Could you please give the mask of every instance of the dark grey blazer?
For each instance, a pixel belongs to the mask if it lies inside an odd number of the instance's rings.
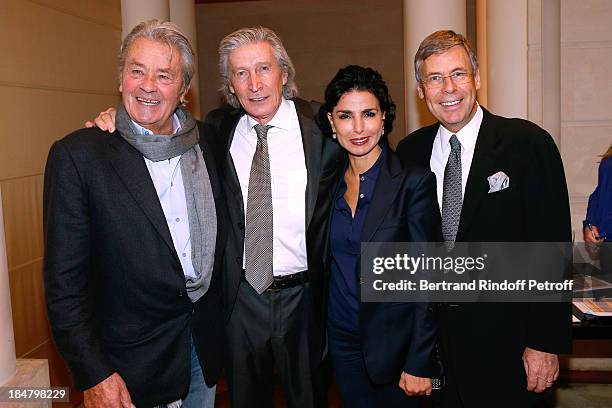
[[[225,245],[225,204],[212,152],[200,123],[200,144],[209,174],[218,215],[218,229],[214,271],[209,291],[194,305],[187,296],[183,272],[158,197],[142,156],[116,132],[110,135],[96,128],[78,130],[53,144],[47,161],[44,190],[45,288],[49,319],[58,350],[68,363],[78,388],[86,389],[98,383],[114,372],[118,372],[126,382],[133,401],[138,406],[151,406],[176,400],[187,393],[190,375],[190,342],[193,334],[207,384],[213,385],[221,375],[222,329],[220,265]]]

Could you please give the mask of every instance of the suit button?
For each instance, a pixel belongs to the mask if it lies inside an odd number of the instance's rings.
[[[242,265],[243,262],[243,258],[241,257],[236,257],[236,263],[240,265]]]
[[[245,229],[244,228],[244,224],[243,222],[239,222],[238,224],[238,228],[241,230]]]

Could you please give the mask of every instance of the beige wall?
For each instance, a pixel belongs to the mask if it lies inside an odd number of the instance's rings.
[[[0,67],[0,122],[4,128],[0,135],[0,185],[2,190],[10,285],[17,358],[49,358],[52,384],[65,386],[69,383],[66,368],[55,352],[47,324],[42,283],[42,194],[44,165],[51,142],[82,126],[83,122],[97,112],[117,102],[116,62],[121,30],[120,0],[1,0],[0,5],[0,53],[2,60]]]
[[[593,190],[597,182],[598,155],[603,154],[612,142],[612,80],[610,76],[612,62],[612,0],[561,0],[561,151],[565,167],[572,209],[572,220],[577,240],[581,235],[581,222],[585,216],[588,197]]]
[[[399,112],[391,138],[392,142],[405,137],[403,118],[403,45],[402,0],[385,0],[383,7],[378,0],[337,0],[285,1],[275,1],[199,4],[197,8],[198,47],[200,73],[201,107],[203,115],[223,102],[218,93],[220,82],[217,67],[217,45],[224,36],[241,27],[259,25],[267,26],[279,34],[296,68],[297,74],[296,79],[302,99],[322,100],[325,87],[339,68],[351,64],[358,64],[375,68],[382,74],[388,85]]]

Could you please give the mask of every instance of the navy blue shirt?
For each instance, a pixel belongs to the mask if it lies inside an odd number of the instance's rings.
[[[360,301],[359,266],[361,243],[361,235],[380,169],[386,155],[386,146],[383,146],[381,154],[373,166],[360,176],[360,181],[358,201],[354,219],[350,208],[344,197],[347,187],[343,177],[346,170],[342,173],[342,179],[333,203],[330,230],[331,268],[328,315],[329,323],[350,332],[359,333],[359,305]]]
[[[612,241],[612,158],[608,158],[600,163],[598,174],[598,184],[595,190],[589,198],[586,220],[589,223],[598,227],[600,236],[605,237],[606,241]]]

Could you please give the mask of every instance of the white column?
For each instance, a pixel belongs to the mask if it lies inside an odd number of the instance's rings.
[[[487,44],[487,0],[476,0],[476,50],[478,59],[480,76],[480,88],[477,93],[478,102],[482,105],[486,107],[488,106],[488,83]]]
[[[435,122],[435,118],[429,113],[425,104],[418,98],[416,82],[414,74],[414,57],[422,40],[428,35],[438,30],[447,29],[466,35],[466,0],[404,0],[404,70],[405,90],[404,94],[406,107],[405,118],[406,129],[408,133],[428,124]]]
[[[2,196],[0,191],[0,385],[12,378],[16,370],[16,361],[14,335],[12,320],[11,303],[6,252],[2,206]]]
[[[527,5],[527,0],[487,0],[487,48],[488,106],[492,112],[503,116],[527,118]]]
[[[197,38],[196,21],[195,4],[194,0],[169,0],[169,13],[171,21],[179,26],[189,41],[195,53],[197,54]],[[189,102],[188,107],[191,112],[196,118],[200,118],[200,103],[199,80],[197,61],[197,56],[195,60],[196,66],[195,73],[191,83],[191,87],[187,99]]]
[[[548,131],[555,140],[560,148],[561,134],[561,54],[560,50],[561,35],[560,10],[561,6],[558,0],[542,0],[542,45],[541,43],[542,57],[542,127]]]
[[[140,22],[152,19],[169,20],[169,7],[168,0],[121,0],[122,28],[122,39]]]

